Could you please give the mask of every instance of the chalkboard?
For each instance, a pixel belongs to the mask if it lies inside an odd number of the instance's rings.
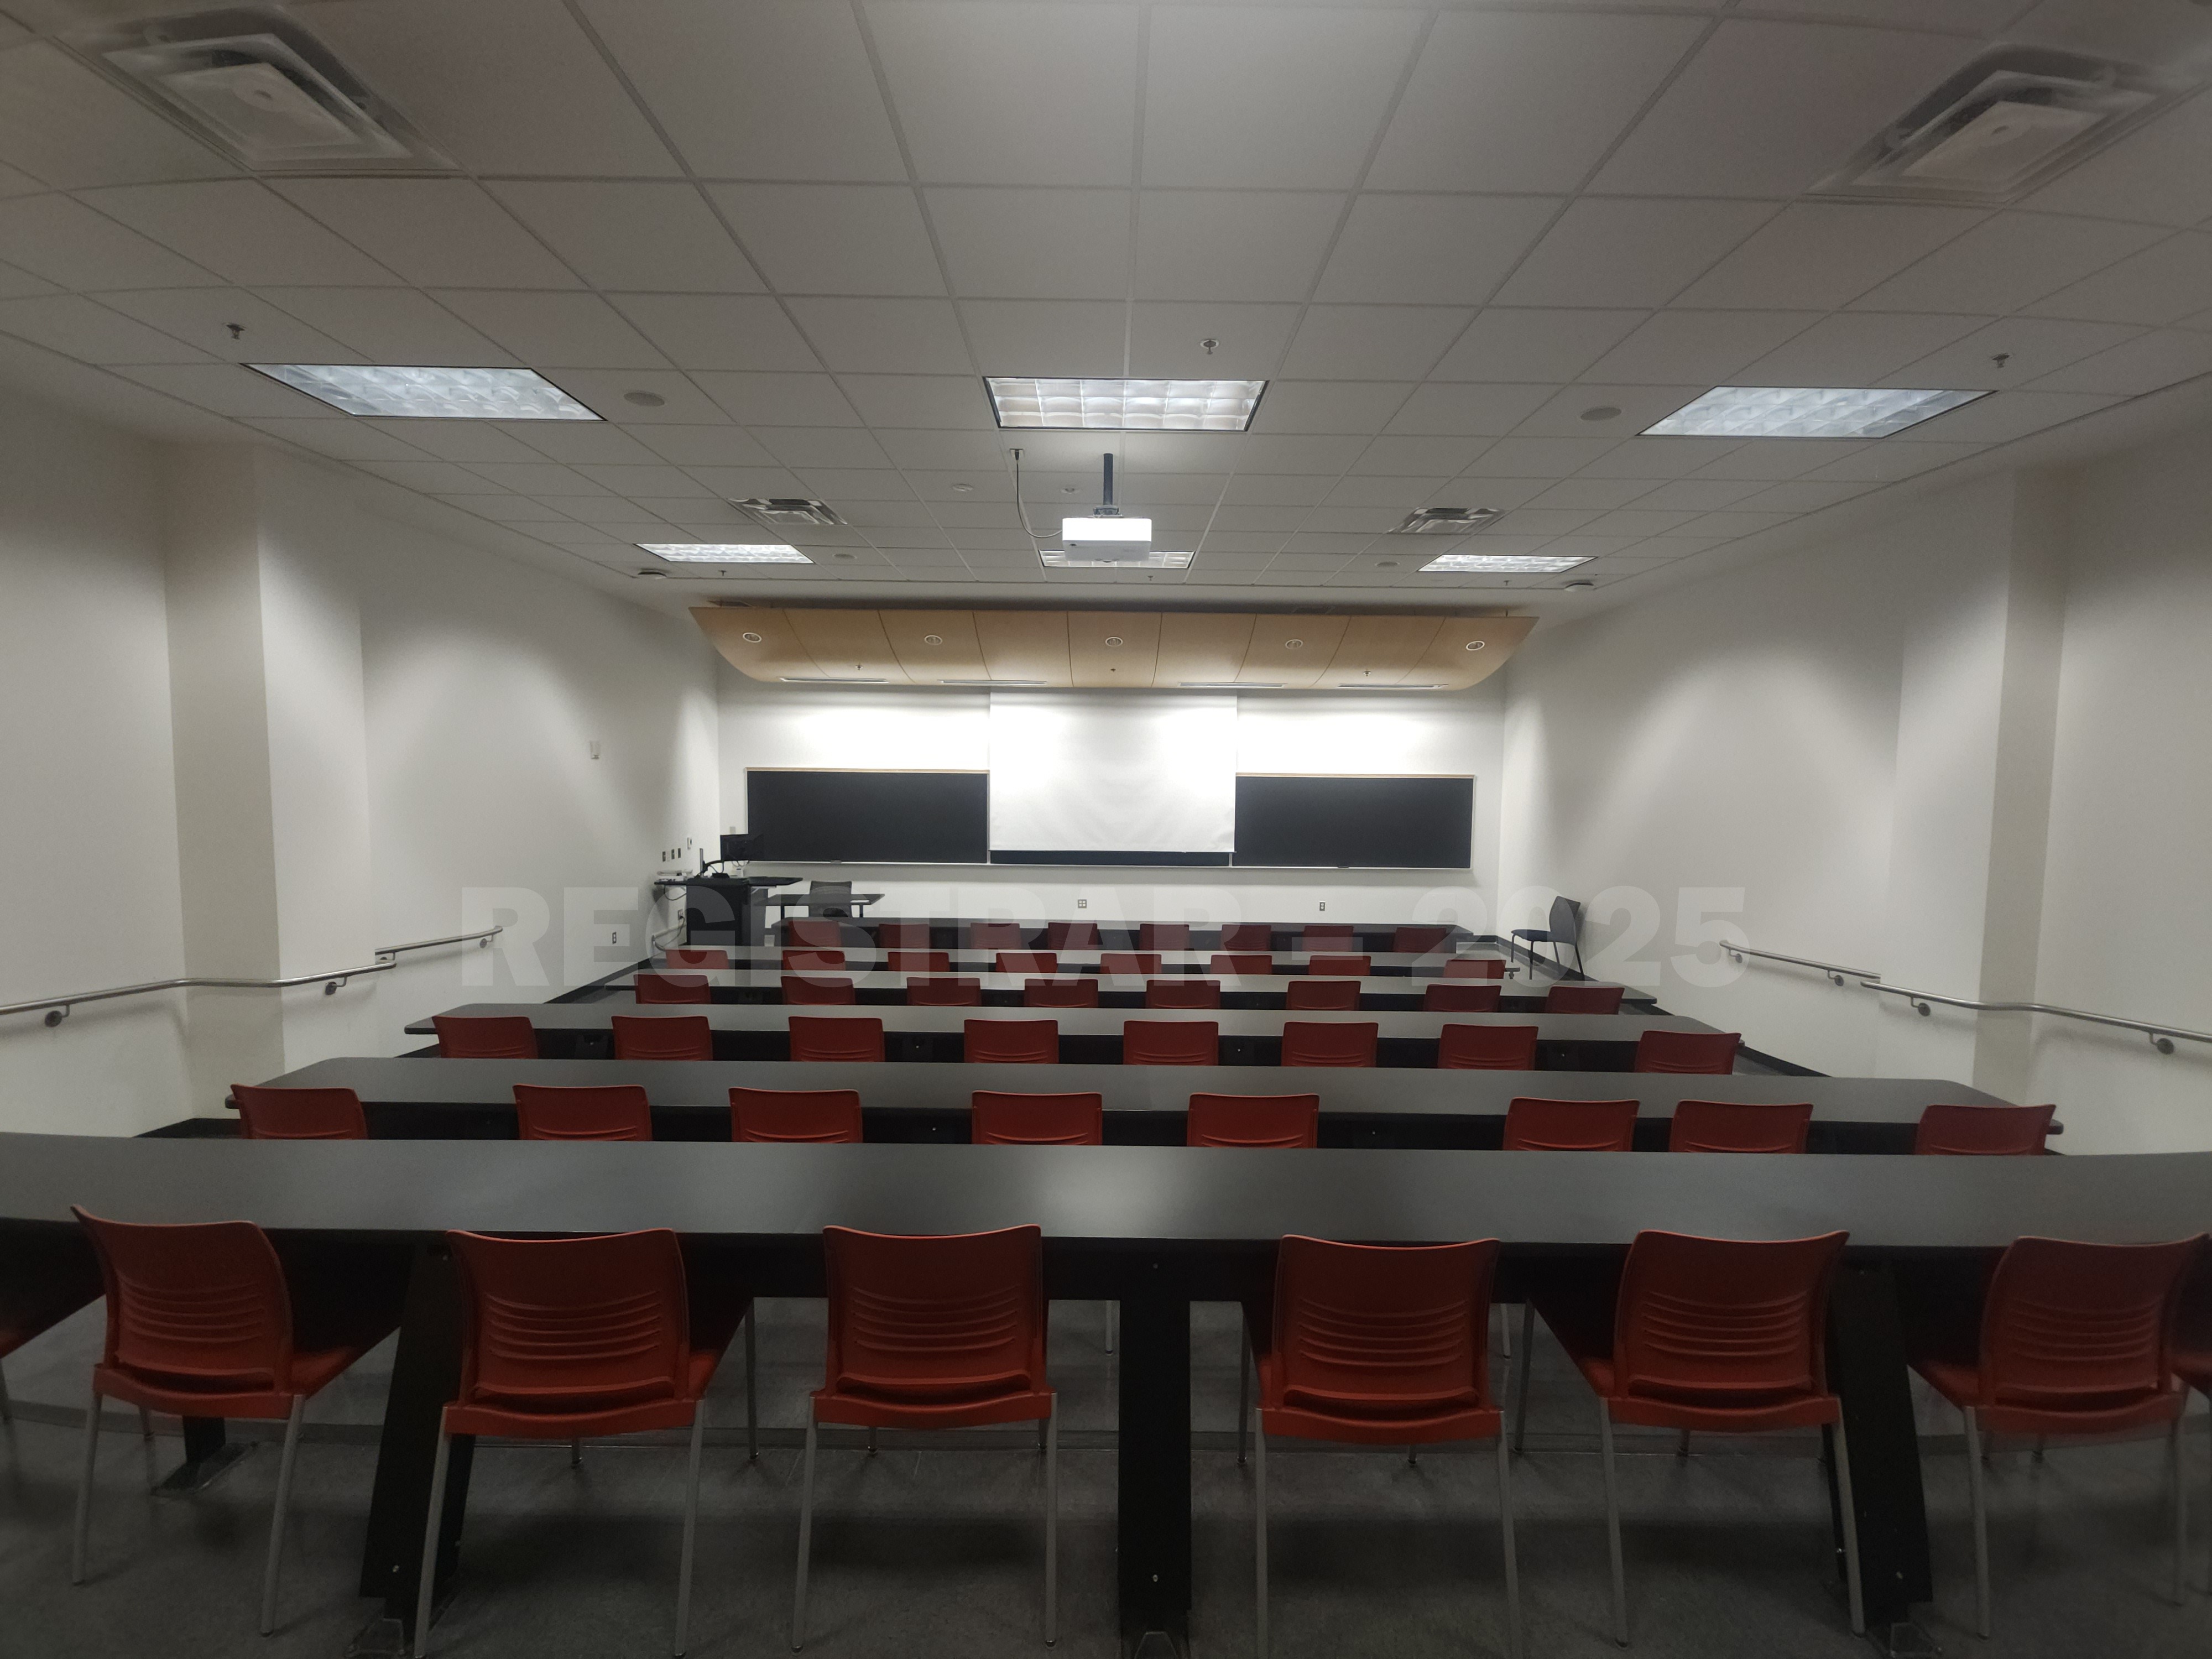
[[[983,772],[934,772],[748,769],[747,781],[748,825],[755,844],[749,857],[760,860],[881,863],[984,863],[988,860],[988,776]]]
[[[1389,777],[1243,775],[1237,778],[1233,864],[1244,866],[1463,869],[1470,867],[1474,780],[1468,777]]]

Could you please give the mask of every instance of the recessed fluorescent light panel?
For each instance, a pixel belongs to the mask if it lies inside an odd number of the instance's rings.
[[[1987,394],[1979,391],[1854,388],[1797,388],[1718,386],[1645,430],[1644,435],[1693,435],[1747,438],[1877,438],[1887,436]]]
[[[811,564],[813,560],[793,546],[783,544],[638,544],[642,550],[670,562],[716,564]]]
[[[998,425],[1003,428],[1022,428],[1239,432],[1248,429],[1267,383],[1262,380],[1185,380],[985,377]]]
[[[1561,573],[1589,562],[1586,556],[1451,553],[1441,555],[1421,568],[1424,572],[1457,573],[1484,573],[1513,574],[1550,574]]]
[[[1059,550],[1043,550],[1039,556],[1045,567],[1054,568],[1179,569],[1189,567],[1194,556],[1192,551],[1155,550],[1143,555],[1121,557],[1092,557]]]
[[[514,368],[250,364],[250,368],[352,415],[408,418],[598,421],[601,417],[532,370]]]

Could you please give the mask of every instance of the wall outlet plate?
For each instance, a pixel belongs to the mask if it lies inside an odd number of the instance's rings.
[[[1077,905],[1078,909],[1087,908],[1087,898],[1078,897]]]

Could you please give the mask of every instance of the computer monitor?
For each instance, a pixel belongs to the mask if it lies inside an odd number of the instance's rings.
[[[722,834],[720,838],[720,859],[726,862],[742,861],[751,856],[755,837],[749,834]]]

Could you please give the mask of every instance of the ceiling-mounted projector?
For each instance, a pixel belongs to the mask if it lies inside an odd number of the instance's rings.
[[[1124,517],[1114,502],[1113,455],[1109,452],[1103,456],[1103,503],[1088,515],[1064,517],[1061,525],[1062,540],[1066,551],[1083,554],[1089,561],[1144,561],[1152,551],[1152,520],[1147,517]]]

